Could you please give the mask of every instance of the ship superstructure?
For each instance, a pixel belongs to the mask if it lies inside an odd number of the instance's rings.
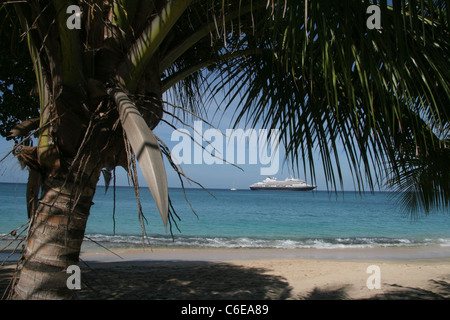
[[[256,183],[250,186],[250,190],[272,190],[295,191],[310,191],[316,188],[316,186],[310,185],[304,181],[299,179],[288,178],[283,181],[279,181],[275,178],[268,177],[264,180]]]

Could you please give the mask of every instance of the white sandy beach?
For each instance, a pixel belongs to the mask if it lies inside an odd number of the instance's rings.
[[[133,249],[115,251],[120,257],[104,250],[90,250],[81,254],[81,271],[82,289],[76,293],[79,299],[115,300],[153,300],[157,299],[170,300],[218,300],[226,299],[249,300],[273,299],[277,300],[332,299],[344,300],[365,299],[450,299],[450,258],[444,249],[441,257],[435,252],[433,258],[414,258],[414,252],[419,256],[425,256],[422,248],[377,248],[379,249],[311,250],[219,249],[215,250],[171,249],[155,249],[151,250]],[[370,289],[367,285],[367,279],[374,274],[367,273],[367,267],[377,265],[380,272],[380,289]],[[0,267],[0,287],[4,286],[15,266]]]
[[[380,249],[314,250],[208,250],[166,249],[117,251],[121,258],[108,253],[98,251],[82,254],[83,273],[86,284],[95,289],[96,293],[86,288],[79,292],[79,299],[279,299],[450,299],[450,257],[412,258],[414,252],[423,256],[419,249],[378,248]],[[379,266],[380,289],[368,288],[367,281],[374,273],[367,273],[368,266]]]

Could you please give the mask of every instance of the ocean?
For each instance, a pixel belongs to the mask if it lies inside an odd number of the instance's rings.
[[[450,250],[450,216],[448,211],[437,212],[416,219],[404,214],[403,208],[387,193],[381,192],[361,194],[353,192],[326,192],[322,191],[302,192],[231,190],[210,189],[211,194],[201,189],[183,189],[174,188],[169,190],[170,198],[176,213],[166,232],[149,190],[140,187],[140,197],[144,218],[140,220],[134,188],[128,187],[116,187],[114,205],[114,190],[111,186],[106,193],[104,186],[98,186],[87,227],[84,247],[133,248],[148,246],[155,248],[229,248],[310,249],[414,247]],[[9,232],[26,223],[25,184],[0,184],[0,236],[3,247],[11,238]]]

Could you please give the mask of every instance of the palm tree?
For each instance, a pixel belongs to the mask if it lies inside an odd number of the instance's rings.
[[[25,123],[13,132],[13,137],[38,135],[37,147],[17,147],[14,154],[30,171],[27,196],[30,221],[26,248],[14,296],[23,299],[52,299],[69,298],[71,293],[66,286],[66,268],[77,263],[91,204],[101,172],[109,172],[118,166],[125,167],[133,180],[137,158],[165,224],[170,219],[168,194],[162,155],[168,151],[152,131],[168,115],[166,97],[184,113],[200,113],[204,100],[224,91],[224,104],[228,108],[236,101],[240,102],[235,112],[237,122],[280,129],[282,141],[294,167],[299,170],[301,164],[314,177],[313,151],[319,151],[327,180],[333,188],[342,180],[339,148],[343,148],[359,188],[366,181],[372,189],[387,179],[402,191],[413,191],[406,200],[428,210],[449,205],[448,140],[450,94],[449,85],[449,1],[373,1],[351,0],[336,1],[304,0],[241,1],[235,0],[82,0],[70,2],[81,9],[81,16],[67,10],[69,2],[60,0],[36,1],[8,1],[2,8],[18,19],[26,40],[36,76],[40,112],[38,129],[31,130]],[[381,29],[369,29],[366,23],[368,6],[375,2],[381,10]],[[79,17],[82,28],[68,28]]]

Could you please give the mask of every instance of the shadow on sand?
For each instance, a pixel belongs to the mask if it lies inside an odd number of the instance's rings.
[[[407,299],[412,300],[446,300],[450,299],[450,283],[446,281],[440,280],[429,280],[430,285],[429,289],[417,288],[400,286],[395,284],[391,285],[390,284],[391,290],[383,294],[376,295],[372,298],[375,300],[403,300]]]
[[[82,271],[84,288],[77,293],[79,299],[171,299],[175,300],[194,299],[234,299],[238,300],[265,299],[272,299],[283,300],[291,297],[291,289],[286,280],[278,276],[264,274],[265,270],[254,268],[246,268],[230,264],[199,261],[182,261],[156,262],[150,264],[146,261],[145,265],[137,262],[123,264],[119,263],[104,268],[102,263],[88,263],[90,267],[83,267]]]
[[[397,285],[384,284],[384,292],[382,293],[376,294],[372,297],[365,300],[446,300],[450,299],[450,283],[445,281],[428,280],[431,285],[429,290],[421,288],[405,287]],[[315,288],[305,296],[297,297],[297,299],[304,300],[344,300],[351,299],[346,291],[350,288],[350,284],[346,286],[331,288]]]
[[[226,263],[197,261],[167,261],[117,263],[88,262],[87,266],[81,263],[82,289],[76,292],[77,298],[84,300],[125,300],[129,299],[136,300],[215,300],[261,300],[265,299],[284,300],[288,299],[311,300],[343,300],[350,299],[348,292],[351,286],[347,285],[336,287],[316,288],[300,296],[294,296],[287,280],[279,276],[268,274],[268,270],[257,268],[246,268]],[[427,289],[420,288],[404,287],[394,284],[383,284],[385,288],[382,293],[374,295],[371,299],[377,300],[444,299],[450,299],[450,283],[446,281],[430,280]],[[0,268],[0,297],[14,272],[14,266]]]

